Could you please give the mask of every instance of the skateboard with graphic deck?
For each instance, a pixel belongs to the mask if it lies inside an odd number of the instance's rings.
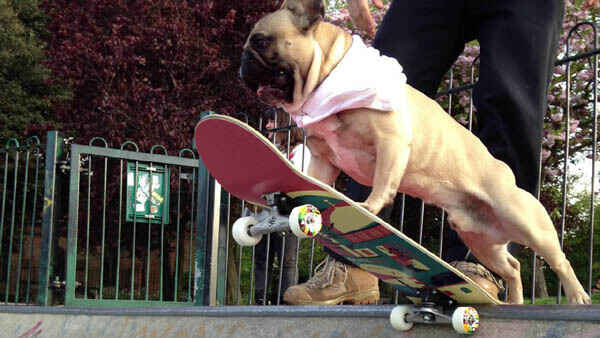
[[[357,266],[373,274],[383,281],[390,284],[415,305],[396,306],[390,316],[391,323],[397,329],[408,330],[416,323],[451,323],[458,333],[473,333],[479,325],[479,316],[473,307],[460,305],[495,304],[501,303],[466,276],[432,253],[396,229],[331,187],[298,171],[278,150],[270,141],[250,126],[231,117],[220,115],[210,115],[200,120],[195,129],[195,142],[202,161],[214,178],[232,195],[255,204],[270,207],[270,215],[260,222],[252,217],[242,217],[233,224],[232,236],[241,245],[256,245],[263,234],[290,231],[299,237],[313,237],[321,243]]]

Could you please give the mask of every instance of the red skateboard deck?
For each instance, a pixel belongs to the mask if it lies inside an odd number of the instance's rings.
[[[461,304],[501,304],[467,277],[396,229],[329,186],[298,171],[273,145],[270,141],[250,126],[236,119],[221,115],[211,115],[202,119],[195,128],[195,142],[202,161],[214,178],[231,194],[241,199],[260,205],[266,205],[263,194],[282,192],[291,197],[295,205],[312,204],[321,211],[323,227],[315,239],[361,268],[370,272],[397,289],[402,294],[416,303],[420,301],[421,290],[435,288]]]

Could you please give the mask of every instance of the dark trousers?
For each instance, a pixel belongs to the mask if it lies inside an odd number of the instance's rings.
[[[255,248],[255,303],[260,304],[265,304],[265,293],[268,298],[268,291],[271,287],[274,258],[277,254],[279,268],[282,269],[281,276],[281,288],[279,296],[281,298],[286,290],[297,282],[296,263],[296,255],[298,242],[298,238],[292,235],[283,236],[278,233],[273,233],[268,236],[264,236]],[[270,240],[267,247],[267,240],[270,235]]]
[[[442,78],[463,50],[467,42],[477,39],[480,45],[479,77],[473,91],[473,99],[477,112],[477,121],[474,133],[481,139],[493,156],[507,163],[514,172],[517,185],[533,194],[537,193],[543,119],[546,109],[548,84],[551,78],[562,23],[564,4],[562,0],[394,0],[378,31],[373,44],[382,54],[396,58],[403,67],[409,84],[429,96],[434,98]],[[451,230],[444,255],[445,260],[464,260],[468,251],[455,232]]]

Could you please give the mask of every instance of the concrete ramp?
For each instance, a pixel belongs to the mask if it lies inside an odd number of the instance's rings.
[[[36,337],[143,337],[284,337],[422,337],[445,338],[458,336],[450,325],[431,325],[417,324],[408,332],[395,331],[389,323],[389,314],[394,306],[382,305],[378,306],[336,306],[332,307],[258,306],[115,308],[0,306],[0,337],[17,337],[21,338]],[[600,306],[486,306],[478,307],[481,319],[480,328],[476,335],[480,337],[600,337]]]

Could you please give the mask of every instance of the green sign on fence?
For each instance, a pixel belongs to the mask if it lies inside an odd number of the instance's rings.
[[[169,220],[169,169],[163,165],[149,165],[138,162],[136,174],[136,166],[135,162],[127,162],[127,209],[126,220],[133,223],[135,217],[136,222],[147,222],[168,224]]]

